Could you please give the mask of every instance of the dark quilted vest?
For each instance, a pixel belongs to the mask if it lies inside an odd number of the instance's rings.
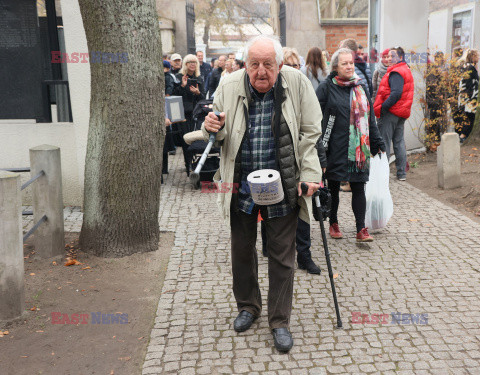
[[[287,202],[293,210],[297,207],[297,201],[296,170],[295,156],[293,142],[288,126],[281,111],[282,103],[287,99],[282,84],[282,77],[280,72],[274,91],[275,102],[274,111],[274,115],[272,121],[272,128],[275,139],[277,164],[281,175],[282,184]],[[234,183],[241,184],[241,145],[235,159],[234,179]],[[235,209],[237,209],[238,198],[238,194],[234,194],[233,200]],[[244,112],[247,123],[249,122],[248,109],[244,105]],[[242,145],[247,135],[244,134]],[[244,83],[248,85],[247,78]]]

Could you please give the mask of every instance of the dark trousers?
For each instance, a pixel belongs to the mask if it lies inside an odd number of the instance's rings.
[[[267,240],[269,284],[268,299],[268,321],[271,329],[289,326],[292,305],[295,255],[295,239],[298,214],[298,210],[295,210],[283,217],[264,219]],[[233,282],[233,291],[237,303],[238,311],[246,310],[256,316],[260,316],[262,308],[262,302],[258,279],[258,259],[255,247],[257,234],[257,221],[258,213],[249,215],[231,208],[231,247]]]
[[[352,191],[352,200],[351,202],[356,222],[357,233],[365,227],[366,202],[365,189],[365,183],[361,182],[350,182],[350,186]],[[340,181],[328,180],[328,187],[330,191],[332,199],[332,203],[330,217],[330,224],[338,223],[337,212],[338,214],[339,201]]]
[[[475,113],[473,113],[465,112],[465,119],[462,124],[461,134],[465,136],[466,139],[470,134],[473,128],[474,123],[475,119]]]
[[[298,218],[297,222],[296,239],[297,262],[303,263],[310,259],[311,259],[311,251],[310,249],[311,245],[310,224]],[[268,256],[267,245],[266,227],[263,221],[261,223],[262,249],[263,256]]]
[[[380,117],[378,121],[378,127],[385,143],[387,156],[390,157],[391,153],[391,145],[393,142],[393,149],[396,157],[395,161],[397,172],[397,178],[402,178],[406,177],[406,171],[407,159],[405,142],[404,137],[404,129],[405,119],[398,117],[389,112]]]

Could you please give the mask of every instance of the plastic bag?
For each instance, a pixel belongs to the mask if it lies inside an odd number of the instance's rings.
[[[379,153],[376,156],[370,159],[370,163],[369,180],[366,185],[366,209],[365,224],[367,228],[376,229],[384,228],[393,214],[393,203],[389,189],[389,168],[388,159],[384,153],[382,158]]]

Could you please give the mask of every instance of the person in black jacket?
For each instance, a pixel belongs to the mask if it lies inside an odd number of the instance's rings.
[[[349,181],[352,192],[352,208],[355,216],[357,232],[356,238],[358,242],[373,241],[365,225],[366,202],[365,191],[365,186],[369,176],[369,165],[370,157],[385,151],[385,145],[376,124],[372,101],[368,93],[368,88],[359,84],[360,79],[355,73],[355,66],[351,51],[347,48],[340,48],[332,57],[331,65],[332,73],[319,86],[316,93],[322,109],[323,117],[322,126],[323,142],[327,156],[327,166],[325,174],[332,197],[332,205],[330,219],[330,236],[335,239],[344,237],[339,229],[337,214],[339,202],[340,181]]]
[[[190,157],[188,154],[188,146],[183,139],[183,135],[194,130],[193,111],[197,103],[204,98],[204,84],[200,72],[198,58],[194,55],[190,54],[184,57],[182,68],[176,76],[177,79],[180,83],[176,85],[173,91],[174,95],[182,96],[186,122],[177,124],[182,128],[176,131],[180,133],[181,137],[177,137],[183,150],[186,169],[188,176],[190,171]]]
[[[213,98],[215,92],[219,84],[222,74],[223,71],[225,67],[226,57],[225,55],[221,55],[218,59],[218,68],[213,69],[213,70],[209,79],[209,90],[208,90],[210,99],[211,98]]]
[[[166,119],[166,130],[165,141],[163,151],[163,155],[162,174],[168,174],[168,156],[169,152],[175,151],[175,145],[173,137],[172,129],[172,125],[170,120]],[[163,63],[164,68],[165,84],[165,96],[172,96],[175,85],[178,83],[176,78],[170,71],[171,65],[169,61],[164,60]],[[163,182],[163,175],[162,180]]]
[[[479,75],[476,67],[479,61],[480,53],[476,50],[472,49],[467,52],[466,63],[462,68],[463,73],[459,88],[458,111],[463,118],[460,137],[460,141],[462,144],[470,134],[473,128],[478,100],[479,80]]]

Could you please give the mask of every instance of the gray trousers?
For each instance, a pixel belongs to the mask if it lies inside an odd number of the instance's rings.
[[[269,287],[268,294],[268,321],[271,329],[289,327],[292,306],[295,254],[295,244],[298,210],[295,210],[283,217],[264,219],[267,238]],[[238,311],[246,310],[257,317],[261,315],[262,301],[258,279],[258,261],[256,248],[257,228],[257,214],[247,214],[231,209],[231,247],[233,282],[233,291],[237,304]]]
[[[386,153],[390,158],[391,152],[391,145],[393,142],[393,148],[396,160],[395,161],[397,172],[397,178],[406,177],[406,167],[407,159],[405,142],[404,137],[404,129],[405,119],[396,116],[389,112],[386,114],[381,116],[378,122],[378,127],[386,146]]]

